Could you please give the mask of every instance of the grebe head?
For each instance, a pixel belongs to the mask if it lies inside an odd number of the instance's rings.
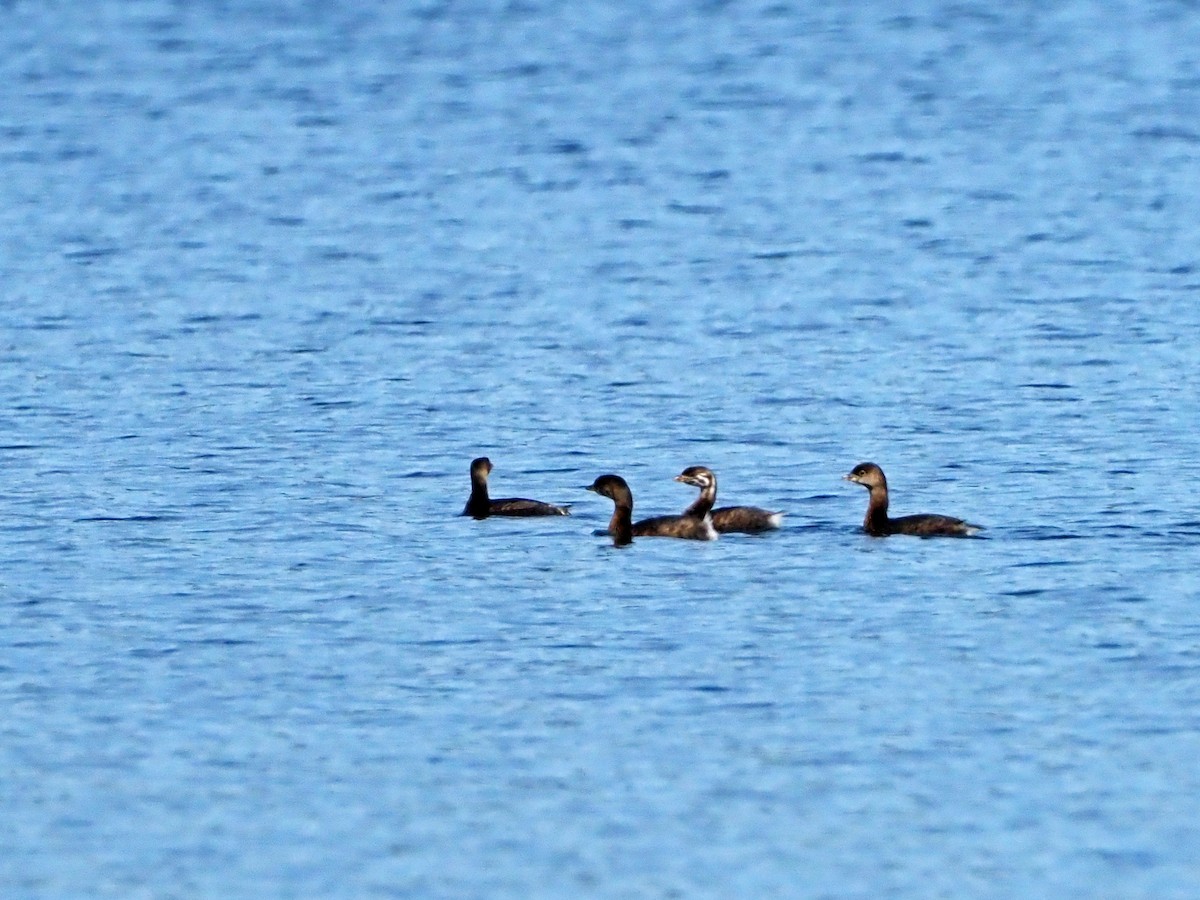
[[[865,462],[857,465],[848,474],[844,476],[844,480],[852,481],[872,490],[887,487],[886,479],[882,470],[877,464],[870,462]]]
[[[682,471],[674,480],[700,488],[702,490],[715,485],[716,478],[714,473],[706,467],[702,466],[691,466]]]

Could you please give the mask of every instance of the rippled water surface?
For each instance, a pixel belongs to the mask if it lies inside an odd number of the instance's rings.
[[[1194,484],[1200,452],[1200,14],[1193,3],[771,3],[324,3],[22,2],[0,3],[0,803],[0,892],[5,896],[1190,897],[1200,882],[1200,517]],[[581,487],[609,470],[629,479],[641,514],[680,510],[695,493],[671,478],[692,463],[717,470],[723,499],[787,511],[781,532],[702,543],[641,540],[620,551],[598,536],[610,506]],[[930,541],[862,536],[865,491],[839,477],[865,458],[888,470],[895,512],[944,511],[985,524],[986,540]],[[494,460],[493,492],[575,504],[571,519],[463,520],[471,457]]]

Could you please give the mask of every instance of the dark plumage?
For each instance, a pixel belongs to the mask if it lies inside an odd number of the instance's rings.
[[[703,466],[690,466],[674,479],[700,488],[700,496],[684,512],[684,516],[701,517],[710,513],[714,529],[720,533],[740,532],[745,533],[758,533],[779,528],[783,514],[752,506],[737,506],[714,509],[717,491],[717,478],[713,471]]]
[[[717,536],[709,516],[661,516],[643,520],[636,523],[632,523],[633,497],[627,483],[619,476],[610,474],[600,476],[586,489],[613,499],[614,509],[608,530],[616,547],[630,544],[635,536],[656,536],[698,540],[714,540]]]
[[[972,535],[983,528],[956,518],[934,514],[920,514],[891,518],[887,515],[889,499],[886,478],[881,468],[874,463],[866,462],[858,464],[844,479],[866,486],[870,492],[868,508],[863,526],[865,532],[873,536],[884,536],[894,534],[904,534],[924,537],[943,536],[964,537]]]
[[[472,461],[470,469],[471,483],[471,495],[461,515],[469,515],[477,519],[483,519],[492,516],[526,517],[539,516],[565,516],[570,514],[568,508],[525,498],[511,498],[491,500],[488,493],[488,476],[494,467],[488,458],[481,457]]]

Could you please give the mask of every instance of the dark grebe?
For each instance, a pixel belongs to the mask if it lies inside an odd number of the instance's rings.
[[[489,500],[487,481],[489,473],[493,470],[493,465],[487,457],[481,457],[472,461],[470,469],[471,483],[471,495],[461,515],[469,515],[477,519],[483,519],[489,516],[502,516],[523,517],[556,515],[561,516],[569,515],[569,510],[565,507],[523,498]]]
[[[703,466],[692,466],[685,469],[675,480],[698,487],[701,492],[697,500],[686,509],[683,516],[701,517],[710,513],[714,529],[720,533],[740,532],[745,533],[758,533],[779,528],[783,514],[751,506],[736,506],[713,509],[717,492],[717,479],[715,473]]]
[[[616,547],[630,544],[635,536],[657,536],[699,540],[712,540],[717,538],[717,532],[712,528],[711,516],[661,516],[632,523],[633,497],[627,483],[620,476],[610,474],[600,476],[586,489],[614,500],[614,510],[608,530]]]
[[[870,491],[868,508],[863,526],[865,533],[874,536],[884,536],[892,534],[905,534],[923,537],[940,536],[966,537],[974,534],[983,528],[956,518],[934,514],[918,514],[889,519],[887,513],[889,500],[886,478],[881,468],[872,462],[859,463],[844,479],[863,485]]]

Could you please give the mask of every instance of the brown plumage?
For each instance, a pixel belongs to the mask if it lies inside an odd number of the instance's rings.
[[[698,540],[714,540],[717,536],[709,516],[660,516],[632,523],[633,500],[632,493],[624,479],[613,474],[599,476],[587,489],[614,500],[614,510],[608,529],[615,545],[622,546],[631,543],[634,536],[644,537],[656,536]]]
[[[493,465],[487,457],[481,457],[472,461],[470,469],[471,485],[471,493],[462,515],[482,519],[492,516],[524,517],[557,515],[563,516],[569,515],[569,508],[523,498],[511,498],[491,500],[488,493],[488,476],[493,469]]]
[[[942,536],[963,537],[971,536],[983,528],[957,518],[934,514],[920,514],[891,518],[887,515],[889,499],[886,477],[879,466],[869,461],[857,465],[843,478],[867,487],[870,493],[868,508],[863,526],[865,532],[873,536],[884,536],[894,534],[903,534],[924,537]]]
[[[779,528],[783,514],[752,506],[736,506],[714,509],[717,492],[717,478],[713,471],[703,466],[690,466],[674,479],[700,488],[700,495],[684,512],[685,516],[701,517],[710,513],[714,529],[720,533],[740,532],[745,533],[758,533]]]

